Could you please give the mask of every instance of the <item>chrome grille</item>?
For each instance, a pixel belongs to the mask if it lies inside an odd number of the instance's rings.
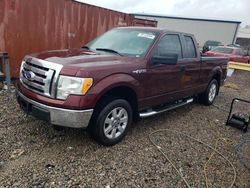
[[[59,75],[62,65],[53,63],[35,58],[29,57],[25,57],[22,63],[20,71],[20,80],[23,85],[30,90],[31,90],[35,92],[48,97],[55,98],[55,94],[57,79]]]

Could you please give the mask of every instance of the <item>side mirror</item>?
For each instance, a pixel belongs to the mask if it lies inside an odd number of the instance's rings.
[[[162,54],[161,56],[157,55],[154,55],[151,59],[151,63],[154,64],[161,64],[172,65],[176,65],[177,63],[178,58],[178,54],[169,53],[167,54]]]

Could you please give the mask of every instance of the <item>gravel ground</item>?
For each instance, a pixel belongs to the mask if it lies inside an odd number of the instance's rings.
[[[228,78],[226,85],[222,89],[215,102],[215,106],[208,107],[195,103],[176,110],[145,119],[143,119],[136,123],[122,142],[112,147],[103,147],[94,142],[84,130],[66,129],[62,131],[56,131],[47,123],[25,115],[20,111],[15,99],[14,91],[9,94],[5,91],[0,91],[0,187],[104,187],[108,188],[115,187],[186,187],[185,183],[164,156],[153,146],[148,137],[150,133],[160,129],[168,129],[185,133],[215,147],[217,139],[217,149],[231,161],[235,168],[237,175],[234,187],[250,187],[250,172],[240,161],[235,149],[242,139],[250,140],[250,131],[243,134],[238,130],[224,125],[228,114],[223,110],[228,110],[233,97],[250,98],[250,72],[237,71],[232,77]],[[170,159],[192,187],[205,187],[204,165],[214,151],[186,137],[167,131],[162,131],[151,135],[153,140]],[[207,167],[208,187],[229,187],[233,180],[233,168],[221,156],[214,154]],[[239,150],[245,158],[246,162],[250,165],[250,143],[246,142]],[[250,114],[250,108],[238,104],[237,108]]]

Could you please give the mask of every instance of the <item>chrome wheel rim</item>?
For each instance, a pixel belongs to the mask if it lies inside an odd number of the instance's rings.
[[[216,84],[212,84],[210,88],[208,98],[209,96],[209,100],[211,103],[214,99],[216,95],[217,88]]]
[[[106,117],[104,123],[104,134],[107,138],[112,139],[118,138],[125,130],[128,123],[128,113],[126,109],[122,107],[116,107],[118,108],[114,108]]]

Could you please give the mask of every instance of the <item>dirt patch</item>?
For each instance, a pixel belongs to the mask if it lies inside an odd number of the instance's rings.
[[[220,93],[215,102],[215,106],[203,106],[197,102],[179,109],[142,120],[136,123],[122,142],[112,147],[103,147],[94,142],[85,131],[76,129],[66,129],[59,132],[55,130],[47,123],[26,115],[21,112],[16,102],[14,93],[0,92],[0,187],[127,187],[185,187],[185,183],[166,158],[150,142],[148,135],[154,131],[161,129],[168,129],[187,134],[200,140],[214,147],[231,161],[235,168],[237,176],[234,187],[250,187],[250,173],[242,162],[242,156],[249,164],[250,142],[250,131],[243,135],[239,130],[225,126],[225,124],[231,100],[235,97],[250,99],[250,72],[236,71],[232,77],[228,78],[226,86],[221,88]],[[214,154],[204,170],[204,166],[211,156],[212,150],[184,136],[167,131],[162,131],[154,134],[152,138],[173,163],[181,174],[192,187],[206,187],[206,178],[208,187],[229,187],[234,177],[233,169],[227,161],[218,154]],[[240,104],[236,109],[248,113],[250,108]]]

